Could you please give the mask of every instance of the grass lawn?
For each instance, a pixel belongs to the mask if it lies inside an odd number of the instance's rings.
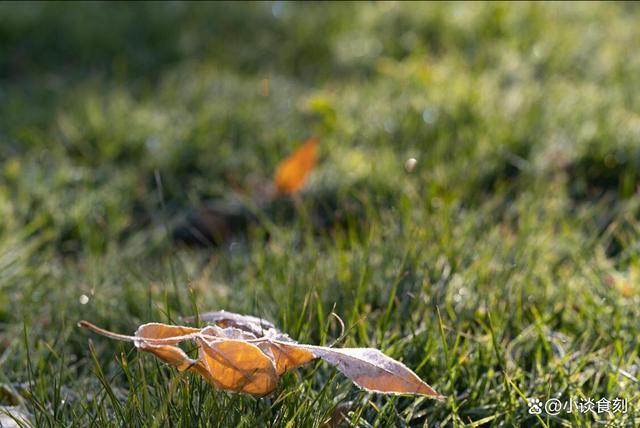
[[[640,426],[640,7],[635,3],[247,3],[1,3],[0,8],[0,413],[1,423],[31,426],[283,426]],[[345,336],[337,346],[374,347],[407,365],[446,398],[442,402],[421,397],[380,395],[362,391],[329,365],[316,361],[282,377],[274,393],[264,398],[218,391],[194,374],[181,373],[127,343],[116,342],[76,327],[82,318],[119,333],[132,334],[140,324],[152,321],[181,324],[180,317],[221,309],[264,317],[298,341],[327,346],[342,335],[335,313],[346,323]],[[252,203],[270,181],[279,162],[312,135],[319,139],[319,161],[302,192],[267,206]],[[244,220],[225,225],[224,238],[212,243],[177,239],[182,228],[213,204]],[[528,398],[542,401],[625,400],[626,409],[529,412]]]

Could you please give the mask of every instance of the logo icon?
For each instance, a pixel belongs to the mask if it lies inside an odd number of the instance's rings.
[[[542,413],[542,403],[540,399],[536,398],[530,398],[532,399],[528,399],[529,413],[533,415],[538,415]]]

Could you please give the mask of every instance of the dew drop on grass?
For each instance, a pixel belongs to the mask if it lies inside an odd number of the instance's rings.
[[[410,158],[405,161],[404,167],[406,171],[406,172],[410,173],[414,170],[417,163],[417,160],[414,158]]]
[[[79,299],[79,303],[82,305],[86,305],[89,301],[89,297],[87,295],[83,294],[82,294]]]
[[[428,107],[423,110],[422,115],[422,119],[425,124],[430,125],[434,124],[436,120],[436,112],[433,108],[429,107]]]

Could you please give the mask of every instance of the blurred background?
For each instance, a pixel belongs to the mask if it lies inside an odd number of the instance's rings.
[[[601,359],[622,364],[633,378],[637,366],[638,309],[640,137],[640,9],[637,3],[405,3],[395,2],[319,3],[262,2],[254,3],[102,2],[0,2],[0,324],[3,382],[21,386],[30,374],[59,378],[81,403],[84,390],[100,389],[92,375],[85,337],[73,327],[82,316],[121,332],[132,332],[139,321],[171,321],[196,310],[228,309],[267,316],[296,337],[317,343],[340,335],[326,317],[333,309],[350,324],[367,315],[372,322],[354,329],[350,344],[378,346],[404,359],[443,394],[468,400],[460,407],[429,408],[429,414],[458,415],[464,422],[501,413],[516,425],[528,420],[526,408],[501,396],[516,396],[499,374],[506,370],[527,394],[541,393],[549,384],[566,393],[566,378],[550,369],[559,336],[563,351],[590,358],[584,343],[602,343]],[[264,204],[260,196],[280,163],[312,135],[319,140],[317,164],[300,193]],[[460,377],[441,349],[436,307],[441,309],[449,341],[460,341]],[[515,365],[506,369],[484,338],[489,314]],[[610,395],[628,390],[624,383],[605,382],[606,367],[601,378],[586,377],[579,386]],[[113,359],[116,348],[99,341],[97,356],[123,389],[126,382]],[[426,421],[425,413],[405,401],[388,421]],[[193,225],[213,229],[214,241],[184,238]],[[89,409],[59,412],[58,420],[92,420]],[[54,391],[44,382],[31,393],[43,403],[53,402]],[[535,323],[540,333],[524,345],[520,334]],[[424,331],[427,336],[392,345],[413,331]],[[325,376],[322,371],[304,385],[312,392]],[[250,411],[263,420],[275,416],[257,405]],[[435,353],[433,365],[420,365],[425,350]],[[28,372],[23,363],[29,346],[35,366]],[[36,406],[30,411],[43,421],[50,417]],[[539,376],[543,365],[551,380]],[[314,416],[332,411],[329,405]]]
[[[158,211],[156,171],[160,173],[169,214],[246,187],[249,176],[270,178],[276,164],[311,134],[321,139],[321,186],[366,192],[386,205],[402,194],[396,191],[403,177],[403,161],[414,156],[420,162],[412,181],[440,198],[460,198],[467,204],[480,202],[495,191],[518,193],[519,186],[556,184],[574,200],[594,200],[605,195],[620,201],[635,194],[640,163],[638,101],[640,55],[634,53],[636,4],[609,5],[465,4],[342,3],[325,5],[281,2],[200,4],[176,2],[135,4],[96,2],[71,5],[60,2],[26,4],[6,2],[0,6],[0,69],[1,85],[0,127],[4,215],[21,228],[26,221],[50,229],[63,250],[76,251],[85,245],[100,251],[138,220],[151,217]]]

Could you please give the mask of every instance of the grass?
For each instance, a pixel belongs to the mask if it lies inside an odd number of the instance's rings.
[[[640,100],[639,7],[633,3],[533,4],[360,4],[8,3],[0,4],[0,379],[0,406],[16,415],[19,409],[36,426],[322,426],[343,410],[342,426],[634,426],[639,424],[640,249]],[[194,375],[178,373],[133,348],[80,330],[75,324],[82,318],[114,331],[132,333],[144,321],[179,322],[179,316],[220,309],[263,316],[303,343],[329,344],[341,333],[332,311],[343,319],[349,329],[343,346],[373,346],[402,361],[448,399],[444,402],[410,397],[388,397],[364,393],[326,364],[316,363],[284,376],[274,394],[262,399],[216,391]],[[203,201],[229,198],[230,192],[251,193],[253,180],[268,180],[279,161],[311,134],[320,137],[321,160],[293,213],[265,213],[231,243],[220,246],[187,246],[171,239],[171,228]],[[625,398],[627,413],[570,413],[530,415],[525,398]],[[320,206],[324,215],[341,217],[329,227],[316,222]],[[418,159],[410,174],[403,167],[409,157]]]

